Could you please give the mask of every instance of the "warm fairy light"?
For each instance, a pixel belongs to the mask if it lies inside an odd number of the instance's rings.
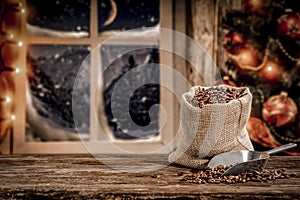
[[[244,53],[241,55],[241,59],[247,61],[251,58],[250,57],[249,53]]]
[[[249,4],[250,2],[254,7],[258,7],[261,6],[262,3],[261,0],[250,0]]]
[[[13,39],[14,38],[14,34],[10,33],[9,35],[9,39]]]
[[[20,73],[20,68],[17,67],[15,70],[15,73]]]
[[[7,104],[11,102],[12,100],[12,98],[10,96],[6,96],[5,101]]]
[[[267,66],[266,70],[270,72],[273,70],[273,66],[269,65],[270,66]]]
[[[18,44],[19,47],[22,47],[23,46],[23,42],[21,41],[19,41]]]
[[[256,61],[256,56],[253,50],[249,49],[246,49],[242,51],[241,52],[239,55],[238,63],[241,65],[253,66],[253,68],[256,64],[257,60]]]
[[[23,8],[21,10],[22,15],[23,14],[24,14],[26,10]]]
[[[279,76],[281,73],[281,69],[278,63],[274,62],[275,61],[268,60],[266,64],[265,63],[265,67],[262,70],[262,74],[264,79],[268,81],[277,81]]]
[[[16,118],[16,116],[15,115],[11,115],[11,120],[15,120]]]

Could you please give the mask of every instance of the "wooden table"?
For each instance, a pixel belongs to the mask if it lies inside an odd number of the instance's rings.
[[[267,182],[251,182],[235,184],[195,184],[182,181],[182,173],[191,173],[192,169],[180,168],[176,166],[167,166],[156,171],[140,173],[128,173],[115,170],[109,167],[128,169],[132,165],[141,169],[145,169],[155,166],[160,168],[167,165],[165,156],[158,155],[150,156],[143,156],[139,158],[127,156],[101,156],[101,162],[93,157],[88,155],[2,155],[0,158],[0,199],[90,199],[108,198],[111,199],[129,199],[134,198],[138,199],[173,198],[186,199],[190,198],[207,199],[252,199],[256,198],[271,199],[300,199],[300,157],[278,156],[272,156],[267,165],[267,168],[284,168],[289,172],[293,172],[298,173],[296,177],[275,180]]]

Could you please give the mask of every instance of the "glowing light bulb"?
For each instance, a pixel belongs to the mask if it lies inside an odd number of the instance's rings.
[[[261,1],[259,0],[252,0],[252,5],[255,6],[260,6],[261,5]]]
[[[10,33],[9,35],[9,39],[13,39],[14,38],[14,34]]]
[[[22,47],[23,46],[23,42],[21,41],[19,41],[18,44],[19,47]]]
[[[20,68],[17,67],[15,70],[15,73],[20,73]]]
[[[10,96],[6,96],[5,101],[7,104],[11,102],[12,100]]]
[[[271,72],[273,69],[273,67],[269,65],[269,67],[268,65],[266,70],[269,72]]]
[[[274,61],[268,60],[265,66],[262,70],[262,73],[264,80],[271,82],[276,82],[278,79],[282,71],[278,63]]]
[[[244,65],[255,66],[257,61],[256,56],[254,51],[250,49],[246,49],[240,52],[242,53],[239,54],[239,58],[238,60],[239,64]]]
[[[15,120],[16,118],[16,116],[15,115],[11,115],[11,120]]]
[[[21,10],[22,15],[23,14],[27,11],[23,8]]]

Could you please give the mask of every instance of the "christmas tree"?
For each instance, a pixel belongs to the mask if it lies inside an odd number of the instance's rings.
[[[226,51],[226,61],[220,68],[224,83],[235,86],[245,86],[249,87],[253,96],[252,109],[251,116],[247,125],[247,129],[256,150],[263,150],[276,147],[286,143],[294,142],[300,145],[300,78],[300,5],[298,1],[286,0],[243,0],[241,10],[231,10],[222,21],[222,29],[224,32],[223,47]],[[299,148],[286,153],[292,155],[300,155]]]

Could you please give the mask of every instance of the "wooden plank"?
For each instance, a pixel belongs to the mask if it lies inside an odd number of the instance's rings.
[[[298,173],[296,177],[281,179],[263,183],[251,182],[228,185],[224,184],[215,185],[213,184],[205,184],[199,185],[181,181],[182,174],[190,173],[195,171],[187,168],[180,168],[176,166],[168,166],[156,171],[145,173],[126,173],[114,170],[103,163],[111,165],[127,167],[134,166],[142,168],[157,165],[164,165],[168,163],[166,161],[167,155],[117,156],[105,155],[101,155],[101,162],[91,156],[85,155],[18,155],[6,156],[2,155],[0,158],[0,199],[6,199],[10,198],[21,199],[26,198],[33,199],[52,198],[50,199],[63,198],[81,199],[92,198],[109,198],[113,199],[118,198],[137,198],[141,199],[156,198],[186,198],[231,199],[253,198],[274,199],[300,199],[300,157],[278,156],[273,156],[267,164],[267,168],[285,168],[289,172],[293,172]]]
[[[215,83],[215,77],[217,70],[217,68],[213,60],[214,54],[215,42],[214,44],[215,28],[215,1],[197,0],[190,0],[188,7],[190,13],[188,21],[188,26],[190,26],[188,30],[188,34],[206,51],[207,55],[204,56],[194,52],[192,48],[188,52],[196,66],[187,65],[188,69],[187,68],[188,75],[188,79],[192,85],[211,85]]]

